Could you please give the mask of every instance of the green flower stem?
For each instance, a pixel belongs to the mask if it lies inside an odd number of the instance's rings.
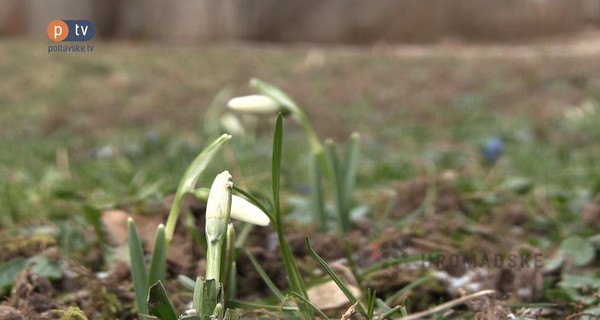
[[[193,191],[200,175],[213,158],[217,151],[221,149],[223,145],[231,139],[231,136],[227,134],[223,134],[203,150],[194,160],[186,170],[179,185],[169,214],[165,228],[165,239],[168,250],[175,231],[175,227],[179,216],[181,204],[184,196]]]

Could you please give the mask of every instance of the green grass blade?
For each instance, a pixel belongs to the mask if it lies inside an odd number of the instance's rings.
[[[202,307],[202,296],[204,289],[204,282],[202,277],[197,277],[193,289],[192,307],[197,311],[198,315],[201,315]],[[190,280],[192,279],[187,278]]]
[[[186,170],[179,184],[169,215],[166,225],[166,239],[167,247],[169,246],[174,234],[176,224],[179,216],[181,203],[185,194],[193,191],[199,177],[218,151],[231,139],[231,136],[227,134],[223,134],[202,151],[195,159]]]
[[[154,246],[151,261],[148,282],[148,286],[154,285],[156,282],[160,281],[165,282],[167,261],[166,253],[165,230],[164,225],[160,224],[157,229],[155,237]]]
[[[380,270],[391,267],[395,265],[421,261],[423,257],[422,255],[414,255],[410,256],[390,259],[379,262],[366,269],[361,272],[361,277],[364,277]],[[427,256],[432,258],[430,259],[435,259],[438,255],[438,253],[434,253],[430,255]]]
[[[177,278],[180,284],[185,288],[191,291],[194,291],[195,289],[195,281],[192,279],[184,275],[179,275]]]
[[[352,196],[355,184],[360,158],[360,136],[356,131],[351,135],[344,159],[342,190],[342,198],[344,205],[344,210],[348,210],[348,215],[352,205]]]
[[[427,275],[425,276],[420,278],[412,282],[401,289],[386,299],[385,302],[387,305],[392,304],[401,296],[411,290],[430,280],[432,277],[431,275]]]
[[[286,312],[295,313],[299,311],[296,307],[281,306],[277,306],[267,305],[236,300],[231,300],[229,304],[231,308],[237,308],[245,310],[253,310],[262,309],[273,312],[279,312],[281,311]]]
[[[292,295],[303,302],[309,305],[312,309],[318,313],[322,320],[323,319],[331,319],[318,308],[306,298],[294,292],[292,292]]]
[[[139,314],[148,314],[148,306],[146,301],[148,294],[148,279],[143,250],[142,243],[132,218],[128,218],[128,242],[130,255],[131,269],[135,295]]]
[[[310,185],[311,185],[310,194],[311,204],[314,216],[313,221],[319,225],[321,231],[326,231],[328,227],[327,214],[326,214],[323,196],[322,177],[322,171],[320,166],[318,157],[316,153],[312,152],[311,155]]]
[[[149,310],[150,314],[155,316],[162,320],[178,320],[178,317],[172,304],[161,281],[150,287],[148,301]]]
[[[282,152],[283,139],[282,126],[282,116],[280,113],[277,118],[277,119],[273,143],[272,168],[272,185],[273,197],[275,212],[275,219],[278,224],[281,224],[280,205],[280,175]]]
[[[313,257],[321,266],[328,274],[337,285],[352,304],[356,304],[358,300],[346,285],[336,273],[331,269],[327,263],[314,249],[310,241],[310,237],[306,235],[306,244],[308,248],[310,253]],[[359,312],[365,316],[367,316],[367,312],[359,302],[357,305]]]
[[[339,159],[336,153],[335,146],[331,140],[327,140],[325,143],[325,147],[330,173],[330,179],[329,183],[333,193],[334,199],[334,206],[339,225],[339,232],[342,234],[346,234],[350,229],[349,210],[345,210],[345,206],[342,191],[341,171],[339,164]]]
[[[250,252],[246,252],[247,255],[250,261],[259,275],[274,295],[278,298],[279,302],[283,302],[286,298],[283,294],[272,281],[266,273],[265,271],[255,258]]]
[[[370,319],[372,319],[375,308],[376,302],[376,291],[372,290],[369,287],[367,295],[367,317]]]
[[[381,315],[381,319],[385,319],[388,318],[394,314],[398,312],[403,310],[403,306],[399,305],[392,308],[383,314]]]
[[[233,299],[237,298],[237,266],[236,262],[233,262],[231,266],[230,271],[228,278],[228,282],[229,284],[228,288],[226,291],[226,305],[224,306],[228,307],[229,303],[228,302]]]
[[[303,279],[284,235],[282,221],[280,203],[280,174],[283,139],[283,132],[282,115],[278,114],[273,142],[272,177],[272,184],[274,208],[274,222],[277,233],[282,257],[289,280],[291,292],[296,292],[306,298],[308,297]],[[314,314],[305,303],[298,303],[299,309],[304,319],[314,319]]]

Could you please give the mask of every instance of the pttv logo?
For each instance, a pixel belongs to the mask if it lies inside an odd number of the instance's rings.
[[[55,20],[48,23],[47,32],[48,36],[51,40],[56,42],[67,41],[88,41],[92,39],[95,34],[95,26],[90,20]]]

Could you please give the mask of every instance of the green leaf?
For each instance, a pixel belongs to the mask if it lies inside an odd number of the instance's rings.
[[[211,279],[207,280],[202,277],[198,277],[196,280],[196,284],[194,289],[193,300],[193,306],[196,310],[198,314],[202,319],[206,319],[211,317],[214,313],[216,307],[219,302],[218,299],[220,288],[217,288],[217,284],[215,279]]]
[[[586,288],[600,289],[600,279],[589,276],[563,274],[562,278],[558,285],[561,288],[588,289]]]
[[[278,298],[279,302],[282,302],[286,300],[285,296],[283,294],[272,281],[266,273],[265,271],[255,258],[250,252],[246,252],[247,255],[250,261],[259,275],[274,295]]]
[[[181,180],[174,199],[173,203],[166,225],[166,237],[167,247],[169,246],[174,234],[175,228],[179,214],[181,203],[185,194],[193,191],[200,175],[217,153],[231,138],[229,134],[224,134],[217,139],[202,151],[195,159],[186,170]]]
[[[164,282],[166,277],[166,270],[167,264],[165,234],[165,229],[163,224],[160,224],[157,228],[155,236],[154,245],[150,267],[149,278],[148,286],[154,285],[158,281]]]
[[[593,245],[589,242],[581,237],[577,236],[571,236],[561,241],[560,249],[563,254],[571,258],[571,260],[575,266],[584,266],[591,262],[595,257],[595,249]]]
[[[47,257],[42,255],[38,255],[27,259],[27,267],[30,267],[30,271],[48,279],[53,280],[59,279],[63,277],[63,272],[61,267],[58,261],[52,261]]]
[[[405,286],[401,289],[392,295],[388,297],[385,301],[386,304],[393,304],[398,298],[411,290],[432,279],[432,275],[426,275],[416,280]]]
[[[290,312],[294,313],[300,311],[295,307],[280,306],[276,306],[254,303],[236,300],[230,300],[229,304],[231,308],[235,308],[247,310],[253,310],[262,309],[267,310],[273,312]]]
[[[334,202],[335,211],[339,222],[339,232],[342,234],[346,234],[350,229],[350,225],[349,212],[344,210],[345,205],[343,197],[341,170],[340,168],[339,161],[333,141],[329,140],[325,140],[325,147],[331,177],[330,183],[335,201]]]
[[[351,136],[346,150],[346,154],[344,160],[342,192],[342,197],[345,205],[344,210],[350,211],[352,204],[352,196],[355,185],[356,177],[358,172],[358,168],[360,159],[360,135],[355,131]]]
[[[283,137],[282,130],[282,116],[280,113],[277,118],[276,126],[275,131],[273,142],[272,167],[272,184],[273,198],[275,210],[276,214],[275,213],[276,222],[281,225],[280,206],[280,175],[282,152]]]
[[[99,240],[101,244],[106,244],[106,233],[103,224],[101,220],[102,215],[102,211],[95,207],[88,204],[83,204],[83,215],[87,223],[89,223],[94,229]]]
[[[331,319],[318,308],[306,298],[294,292],[291,293],[296,297],[296,298],[301,300],[304,304],[305,303],[310,306],[313,310],[317,312],[322,319]]]
[[[313,257],[316,260],[332,279],[352,304],[356,304],[359,311],[362,314],[366,317],[368,317],[367,313],[363,306],[359,302],[357,305],[358,300],[346,285],[336,273],[331,269],[327,263],[314,249],[311,244],[309,236],[306,236],[306,244],[308,248],[310,253]]]
[[[0,264],[0,296],[7,295],[10,291],[10,289],[14,284],[19,274],[29,267],[31,272],[52,280],[60,279],[63,275],[63,271],[58,261],[51,261],[48,257],[41,255],[36,255],[27,259],[21,258],[16,258]]]
[[[150,287],[148,300],[148,304],[150,315],[153,315],[157,317],[161,320],[178,320],[178,317],[174,308],[162,283],[160,281]]]
[[[369,288],[367,292],[367,317],[372,320],[374,312],[376,303],[376,291]]]
[[[364,277],[373,273],[387,268],[396,265],[414,262],[420,261],[422,259],[422,255],[414,255],[410,256],[390,259],[379,262],[367,268],[360,273],[361,277]],[[439,253],[433,253],[426,255],[431,259],[436,259],[439,255]]]
[[[19,273],[26,267],[27,263],[25,259],[20,258],[16,258],[0,264],[0,295],[3,296],[7,294],[14,283]]]
[[[195,289],[195,281],[192,279],[184,275],[179,275],[178,278],[179,283],[185,288],[189,290],[194,291]]]
[[[227,309],[224,315],[223,320],[236,320],[240,319],[240,314],[237,312],[233,310],[229,309]]]
[[[326,231],[328,226],[328,218],[325,210],[325,206],[323,196],[323,192],[322,181],[323,177],[321,168],[319,163],[319,159],[316,153],[311,151],[311,159],[310,184],[311,188],[310,190],[311,208],[314,214],[314,222],[319,224],[321,231]]]
[[[132,218],[128,218],[128,243],[130,255],[131,270],[138,311],[141,314],[148,314],[148,307],[146,301],[148,293],[148,277],[146,269],[142,244]]]
[[[286,239],[283,230],[280,203],[280,172],[282,152],[283,137],[282,120],[282,116],[280,113],[277,118],[273,144],[272,167],[272,184],[274,208],[274,224],[277,232],[280,250],[289,281],[291,291],[296,293],[308,299],[304,282]],[[297,305],[304,319],[314,319],[314,315],[309,306],[301,302]]]

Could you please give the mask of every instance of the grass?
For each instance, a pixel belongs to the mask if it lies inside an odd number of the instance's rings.
[[[543,54],[536,58],[486,55],[465,56],[445,49],[422,55],[403,54],[402,50],[387,49],[327,48],[227,45],[191,47],[135,43],[97,43],[94,54],[47,55],[44,43],[5,39],[0,44],[0,94],[0,227],[22,226],[40,219],[49,219],[63,228],[75,228],[74,238],[85,239],[76,229],[90,222],[75,218],[86,209],[124,208],[131,213],[148,214],[158,210],[164,197],[175,192],[184,170],[213,138],[207,128],[209,107],[218,91],[230,96],[253,92],[245,85],[252,76],[277,84],[302,105],[321,140],[329,137],[341,145],[354,130],[361,133],[361,159],[356,182],[356,201],[370,206],[373,217],[387,216],[397,220],[382,221],[382,225],[404,224],[394,206],[389,214],[382,213],[387,200],[382,194],[400,181],[436,177],[449,172],[458,176],[455,186],[468,203],[464,209],[467,223],[484,221],[507,203],[520,202],[533,220],[527,227],[527,243],[550,253],[572,234],[580,235],[576,243],[584,243],[599,231],[597,226],[582,221],[581,211],[600,191],[600,144],[600,88],[598,55],[570,56]],[[208,167],[205,176],[213,176],[225,165],[242,180],[236,186],[261,194],[270,194],[271,177],[264,163],[270,163],[273,121],[244,122],[251,134],[231,141]],[[275,209],[300,218],[308,209],[285,200],[294,195],[308,202],[307,185],[311,184],[307,163],[313,162],[301,125],[286,119],[285,150],[281,155]],[[500,137],[504,143],[503,155],[494,163],[484,162],[479,148],[491,137]],[[417,222],[442,198],[444,190],[428,184],[426,198],[416,211]],[[373,314],[374,296],[358,305],[361,313]],[[458,230],[452,236],[462,240],[477,232]],[[79,242],[63,234],[62,247],[78,247],[67,242]],[[581,270],[594,274],[599,269],[594,261]],[[571,288],[567,276],[561,286]],[[322,64],[308,57],[321,56]],[[216,115],[224,112],[216,103]],[[306,299],[300,287],[295,291]]]

